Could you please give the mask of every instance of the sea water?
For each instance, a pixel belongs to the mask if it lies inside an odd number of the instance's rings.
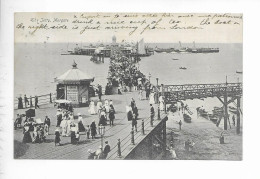
[[[219,48],[219,53],[162,53],[155,53],[148,57],[142,57],[138,65],[139,70],[148,77],[151,74],[150,78],[152,83],[156,85],[156,78],[158,78],[159,84],[195,84],[218,83],[226,83],[226,75],[228,82],[242,82],[242,75],[235,72],[238,71],[242,71],[243,67],[242,58],[242,44],[197,44],[196,47],[204,47]],[[61,75],[71,68],[74,60],[78,65],[78,68],[89,75],[94,77],[94,85],[100,84],[105,87],[107,80],[108,70],[110,58],[105,58],[105,63],[97,64],[90,61],[91,56],[75,55],[60,55],[68,50],[68,44],[50,43],[21,43],[15,44],[14,63],[14,99],[25,94],[28,96],[41,95],[55,92],[56,88],[55,78]],[[176,47],[176,44],[149,44],[149,47],[156,47],[165,48]],[[212,104],[209,108],[216,105],[216,98],[212,99],[207,99],[207,103]],[[188,46],[192,47],[192,44],[183,44],[183,46]],[[186,70],[178,69],[181,67],[186,67]],[[75,44],[70,44],[71,49]],[[206,103],[202,101],[200,99],[201,103]]]

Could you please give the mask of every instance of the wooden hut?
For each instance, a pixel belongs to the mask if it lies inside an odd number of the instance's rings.
[[[65,99],[71,101],[74,107],[86,106],[89,104],[89,100],[90,96],[89,93],[90,83],[94,81],[94,77],[92,77],[83,72],[77,68],[77,65],[74,60],[74,62],[72,66],[72,68],[54,80],[57,82],[57,99]]]

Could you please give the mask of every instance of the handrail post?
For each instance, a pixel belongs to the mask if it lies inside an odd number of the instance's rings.
[[[117,155],[120,159],[121,157],[121,142],[119,138],[118,140],[117,147],[118,145]]]
[[[158,104],[158,120],[160,120],[160,106]]]
[[[131,144],[134,145],[135,145],[134,138],[134,128],[132,128],[131,131]]]
[[[142,125],[141,123],[142,127],[142,134],[145,135],[144,126],[144,120],[142,118]]]
[[[50,103],[52,103],[52,94],[50,92]]]
[[[162,96],[164,96],[164,111],[166,114],[166,104],[167,100],[165,96],[164,86],[165,85],[161,84],[162,92]]]

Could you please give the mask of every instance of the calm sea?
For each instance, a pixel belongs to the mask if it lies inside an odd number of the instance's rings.
[[[60,53],[66,53],[67,49],[72,49],[76,44],[68,44],[42,43],[30,44],[21,43],[19,44],[15,44],[14,64],[15,72],[14,76],[15,80],[14,93],[15,97],[26,94],[28,96],[46,94],[51,92],[55,92],[55,85],[54,78],[60,76],[72,67],[73,59],[77,63],[79,69],[95,78],[94,84],[98,84],[105,85],[107,81],[107,75],[109,62],[109,58],[106,58],[104,64],[96,64],[90,61],[90,56],[62,55]],[[227,75],[228,79],[228,82],[233,82],[242,81],[242,75],[236,73],[236,70],[242,71],[242,44],[196,44],[196,47],[218,47],[221,51],[218,53],[200,54],[170,54],[156,53],[149,57],[144,57],[139,64],[139,69],[146,75],[151,74],[151,79],[152,83],[156,84],[156,78],[159,78],[159,84],[177,84],[200,83],[224,83]],[[178,47],[178,44],[149,44],[150,48],[157,46],[163,48],[174,47]],[[192,47],[192,44],[182,44],[182,46],[187,46]],[[179,67],[186,67],[188,70],[180,70]],[[180,60],[172,60],[173,58]]]

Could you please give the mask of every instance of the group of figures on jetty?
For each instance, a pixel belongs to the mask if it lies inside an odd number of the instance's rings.
[[[35,97],[30,96],[29,99],[25,94],[24,96],[24,100],[21,95],[18,99],[18,109],[23,109],[28,107],[32,108],[30,107],[35,107],[35,109],[39,108],[38,101],[38,96],[33,96]],[[33,103],[33,99],[34,101],[34,106]]]
[[[118,87],[118,94],[121,94],[121,92],[132,91],[133,86],[136,91],[138,84],[138,79],[142,79],[145,80],[145,75],[142,73],[140,71],[136,66],[138,62],[137,57],[127,57],[123,54],[121,50],[117,49],[112,49],[112,54],[110,59],[110,63],[108,75],[108,84],[112,87]]]

